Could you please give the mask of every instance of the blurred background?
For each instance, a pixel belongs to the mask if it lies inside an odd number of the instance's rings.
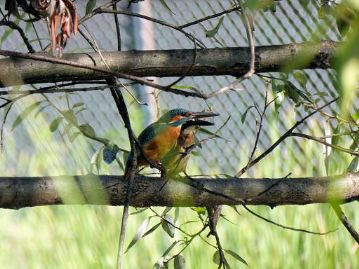
[[[121,147],[128,149],[127,135],[109,91],[105,91],[70,94],[48,94],[47,97],[53,105],[45,108],[41,105],[18,124],[13,123],[30,104],[43,100],[42,96],[29,96],[16,102],[9,112],[4,126],[3,147],[0,157],[0,167],[3,176],[24,176],[78,174],[93,172],[92,158],[101,145],[80,135],[70,142],[64,135],[65,123],[61,123],[54,133],[48,127],[59,115],[54,106],[61,109],[78,104],[84,109],[76,115],[79,122],[91,124],[97,135],[108,139]],[[7,268],[115,268],[120,223],[121,208],[100,206],[54,206],[14,211],[1,209],[0,228],[0,264]],[[252,207],[255,211],[275,221],[294,227],[323,232],[339,227],[338,231],[324,236],[312,235],[280,229],[258,219],[244,211],[239,215],[231,208],[225,208],[223,212],[227,219],[221,219],[218,229],[225,248],[233,250],[246,260],[252,268],[358,268],[359,260],[357,246],[343,228],[328,205],[312,205],[308,206],[288,206],[271,209],[266,207]],[[221,137],[207,141],[196,156],[192,156],[188,170],[191,175],[234,175],[247,163],[256,136],[258,116],[253,109],[247,110],[249,106],[256,105],[262,109],[266,91],[271,101],[274,97],[271,86],[256,75],[239,85],[235,91],[229,91],[206,101],[199,99],[158,92],[146,87],[132,87],[138,102],[129,94],[125,93],[129,107],[133,126],[136,134],[168,109],[180,107],[198,111],[211,108],[220,114],[211,130],[215,131],[227,121],[219,133]],[[273,45],[329,39],[336,41],[340,40],[340,35],[332,19],[322,14],[317,1],[293,1],[281,0],[273,11],[255,11],[254,16],[254,34],[256,46]],[[259,164],[250,169],[244,176],[253,177],[285,177],[288,173],[292,177],[326,175],[324,147],[311,141],[289,138]],[[193,44],[180,33],[160,25],[134,17],[119,15],[123,50],[135,50],[193,48]],[[232,1],[197,0],[169,1],[151,0],[130,5],[130,11],[160,19],[175,25],[180,25],[231,8]],[[185,29],[200,39],[206,47],[225,47],[248,46],[245,30],[239,13],[233,12]],[[257,155],[265,150],[299,119],[308,113],[300,107],[295,107],[292,100],[284,98],[279,107],[271,106],[266,113],[262,132],[258,144]],[[173,241],[166,233],[159,229],[136,244],[125,256],[126,268],[151,268]],[[322,104],[337,95],[337,83],[335,70],[304,70],[300,76],[290,73],[288,79],[301,90],[310,92],[313,97],[320,97]],[[90,34],[102,51],[117,51],[117,40],[113,15],[98,14],[86,22],[82,29]],[[211,258],[215,250],[198,239],[184,252],[187,268],[216,268]],[[215,92],[232,82],[235,78],[228,76],[210,77],[187,77],[179,84],[192,86],[205,93]],[[36,50],[41,50],[36,34],[45,46],[50,42],[45,21],[39,21],[29,26],[20,22]],[[0,49],[27,51],[17,32],[2,26],[0,30]],[[312,118],[300,128],[300,132],[321,137],[336,128],[319,116]],[[91,48],[80,34],[69,40],[65,52],[91,52]],[[142,222],[151,212],[130,216],[127,238],[129,242]],[[180,209],[180,224],[196,219],[197,213],[190,209]],[[123,174],[117,166],[101,163],[99,174]],[[359,217],[354,215],[354,206],[347,204],[344,208],[354,225],[359,223]],[[75,1],[79,16],[85,15],[87,1]],[[214,37],[209,37],[205,34],[216,27],[223,17],[222,25]],[[157,84],[168,84],[177,78],[155,78]],[[191,232],[196,231],[201,224],[193,223],[184,226]],[[233,269],[246,266],[228,258]],[[128,1],[120,1],[119,8],[127,9]],[[272,73],[266,75],[281,78],[282,74]],[[151,226],[160,220],[151,217]],[[25,90],[33,86],[21,86]],[[97,1],[98,6],[105,1]],[[3,109],[4,116],[8,110]]]

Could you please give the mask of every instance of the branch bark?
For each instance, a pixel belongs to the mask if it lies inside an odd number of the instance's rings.
[[[301,205],[315,203],[325,203],[339,200],[343,203],[359,199],[359,173],[329,177],[262,179],[216,178],[218,179],[200,178],[193,180],[192,186],[180,181],[171,180],[163,187],[165,180],[157,177],[136,176],[131,192],[130,205],[138,207],[159,206],[179,206],[183,207],[200,206],[212,206],[224,204],[229,205],[233,204],[264,205],[273,206],[291,204]],[[34,177],[0,177],[0,208],[10,208],[14,209],[44,205],[73,204],[123,205],[127,190],[127,181],[122,176],[92,175],[78,176]]]
[[[140,51],[112,52],[101,52],[106,64],[106,66],[98,53],[85,53],[65,54],[62,59],[93,67],[102,68],[114,72],[119,72],[142,77],[152,76],[159,77],[170,77],[186,75],[191,76],[207,76],[222,75],[243,76],[248,70],[251,59],[251,54],[248,47],[239,47],[237,48],[216,48],[195,50],[191,49]],[[112,75],[86,69],[30,59],[23,59],[16,57],[0,58],[0,87],[11,86],[26,83],[44,83],[75,80],[91,80],[108,78]],[[256,72],[280,71],[281,66],[303,55],[313,55],[312,61],[305,68],[320,68],[324,69],[331,68],[331,61],[338,43],[330,41],[324,41],[316,44],[306,43],[256,47],[255,64]],[[196,52],[196,62],[193,66],[193,57]],[[0,55],[9,55],[4,51],[0,51]]]

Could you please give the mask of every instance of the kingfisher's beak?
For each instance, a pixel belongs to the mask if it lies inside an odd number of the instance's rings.
[[[192,113],[189,120],[184,124],[184,128],[191,126],[209,126],[214,125],[214,123],[207,121],[201,118],[205,118],[219,116],[219,114],[211,112],[195,112],[193,113]]]
[[[218,113],[210,112],[194,112],[191,114],[191,118],[194,119],[203,118],[212,117],[219,116],[219,114]]]

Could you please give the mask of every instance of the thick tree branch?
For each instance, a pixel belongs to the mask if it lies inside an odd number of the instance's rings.
[[[181,181],[171,180],[163,187],[164,181],[157,177],[136,176],[130,199],[130,205],[138,207],[159,206],[211,206],[225,204],[267,205],[272,206],[290,204],[326,203],[335,200],[348,202],[359,199],[359,172],[340,176],[314,178],[255,179],[221,178],[214,179],[206,178],[195,179],[197,189]],[[83,176],[33,177],[0,177],[0,208],[20,208],[44,205],[69,204],[86,204],[123,205],[127,190],[127,183],[122,176],[104,176],[87,175]]]
[[[202,76],[225,75],[242,76],[248,71],[251,55],[249,48],[240,47],[238,48],[217,48],[196,50],[192,49],[178,50],[146,51],[102,52],[106,66],[98,53],[88,53],[64,54],[63,59],[84,66],[89,66],[93,70],[57,63],[57,64],[39,59],[24,59],[20,54],[0,60],[0,87],[29,83],[44,83],[74,80],[91,80],[112,77],[114,72],[142,77],[150,76],[161,77],[170,77],[186,75],[191,76]],[[255,68],[256,72],[280,71],[282,65],[306,53],[314,57],[306,68],[331,68],[331,63],[337,43],[330,41],[324,41],[316,44],[294,44],[256,47]],[[9,52],[0,50],[0,55],[9,56]],[[196,65],[189,69],[192,65],[194,55],[196,55]],[[111,69],[106,73],[95,70],[99,69],[107,70]]]

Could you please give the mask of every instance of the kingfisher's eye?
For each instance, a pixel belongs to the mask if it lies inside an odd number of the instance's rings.
[[[185,112],[183,116],[188,117],[193,113],[190,112]]]

